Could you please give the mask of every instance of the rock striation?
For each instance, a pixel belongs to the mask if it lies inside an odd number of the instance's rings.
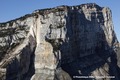
[[[109,8],[105,7],[101,7],[94,3],[86,3],[88,4],[83,4],[75,6],[60,6],[53,8],[37,10],[32,13],[33,14],[28,14],[17,19],[9,21],[4,23],[0,23],[0,80],[81,80],[81,76],[91,76],[91,78],[84,78],[84,80],[119,80],[120,78],[120,64],[119,55],[120,53],[119,44],[114,31],[112,20],[111,10]],[[97,76],[104,77],[100,79]]]

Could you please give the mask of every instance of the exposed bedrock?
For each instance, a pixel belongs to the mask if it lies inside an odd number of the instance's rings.
[[[34,11],[32,14],[28,14],[17,19],[9,21],[4,23],[0,23],[0,80],[93,80],[120,80],[120,52],[118,40],[117,40],[112,21],[112,16],[111,11],[109,8],[105,7],[101,7],[94,3],[87,3],[89,4],[85,4],[74,6],[60,6],[53,8],[38,10]],[[93,76],[93,79],[91,78],[87,78],[81,79],[80,76]],[[96,77],[100,76],[104,78],[99,79]],[[113,78],[108,78],[111,77]]]

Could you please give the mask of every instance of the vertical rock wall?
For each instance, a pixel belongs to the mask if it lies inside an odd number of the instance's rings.
[[[93,3],[88,3],[90,4],[84,4],[76,6],[60,6],[55,8],[39,10],[34,11],[32,14],[29,14],[15,20],[0,24],[0,73],[1,71],[0,78],[3,80],[59,80],[79,80],[79,78],[74,76],[92,76],[97,80],[96,76],[115,76],[114,80],[119,80],[120,72],[117,59],[119,53],[116,54],[117,50],[117,46],[118,42],[113,28],[111,12],[109,8],[101,7]],[[103,79],[107,80],[111,79],[105,78]]]

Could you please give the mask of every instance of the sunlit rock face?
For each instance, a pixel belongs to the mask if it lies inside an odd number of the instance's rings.
[[[91,76],[93,77],[88,79],[83,79],[86,80],[93,80],[92,78],[94,78],[95,80],[99,80],[96,76],[100,76],[103,77],[101,80],[119,80],[120,78],[120,70],[119,68],[120,64],[119,55],[120,53],[119,48],[119,44],[114,31],[111,14],[111,10],[109,8],[105,7],[101,7],[97,5],[94,3],[90,3],[88,4],[84,4],[76,6],[61,6],[53,8],[47,9],[37,10],[32,13],[33,14],[28,14],[24,16],[14,20],[9,21],[5,23],[0,23],[0,80],[81,80],[79,76]],[[113,78],[107,78],[111,76]]]

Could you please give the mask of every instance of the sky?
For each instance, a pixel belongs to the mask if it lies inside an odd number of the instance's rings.
[[[120,43],[120,0],[1,0],[0,3],[0,22],[5,22],[13,19],[18,18],[25,15],[25,14],[29,14],[33,12],[35,10],[39,9],[50,8],[62,5],[66,5],[70,6],[83,4],[86,3],[95,3],[102,7],[109,7],[112,11],[112,18],[114,26],[114,29],[116,34],[119,41]]]

